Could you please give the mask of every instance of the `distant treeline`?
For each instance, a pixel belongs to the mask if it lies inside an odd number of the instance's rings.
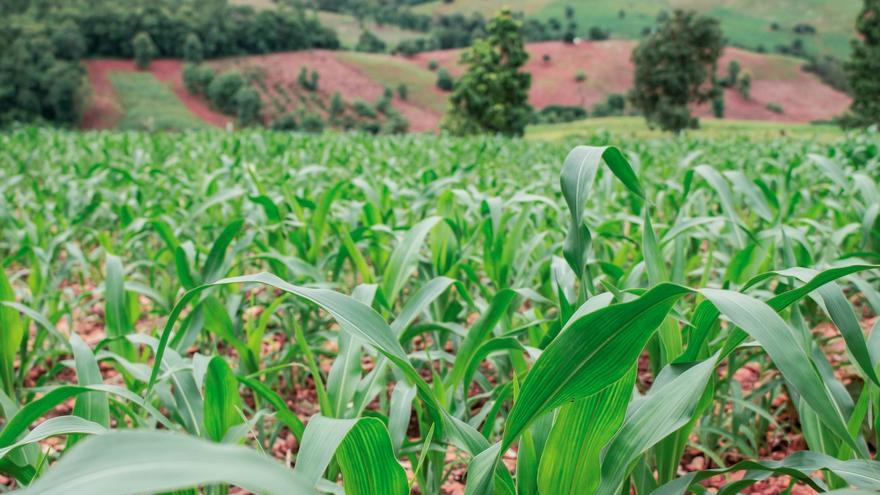
[[[405,40],[389,48],[391,52],[408,55],[426,51],[470,47],[474,40],[485,35],[488,21],[480,14],[476,12],[466,15],[461,13],[447,14],[424,14],[414,11],[411,6],[425,3],[430,0],[276,0],[277,4],[309,6],[321,10],[350,14],[359,20],[371,19],[380,25],[388,24],[397,26],[401,28],[425,33],[425,37]],[[515,14],[522,22],[522,34],[525,41],[530,42],[554,40],[573,41],[577,31],[577,25],[574,19],[574,8],[569,6],[565,10],[565,18],[551,18],[544,21],[534,18],[525,19],[522,13]]]
[[[132,54],[132,37],[139,32],[148,32],[162,57],[181,57],[185,38],[190,34],[196,34],[202,43],[205,56],[209,58],[232,55],[287,51],[311,48],[338,48],[339,42],[335,32],[321,24],[317,17],[301,9],[291,7],[257,10],[247,6],[233,6],[222,0],[132,0],[121,1],[105,0],[51,0],[33,2],[18,14],[31,21],[57,26],[69,20],[75,23],[85,41],[85,56],[130,58]]]
[[[232,6],[223,0],[0,0],[0,109],[0,125],[15,121],[45,120],[70,124],[78,122],[85,99],[84,71],[78,60],[89,57],[110,57],[131,58],[133,54],[133,39],[137,34],[148,33],[159,57],[182,57],[186,39],[196,37],[201,44],[203,57],[214,57],[316,48],[338,49],[339,42],[335,32],[323,26],[314,14],[291,6],[257,11],[250,7]]]

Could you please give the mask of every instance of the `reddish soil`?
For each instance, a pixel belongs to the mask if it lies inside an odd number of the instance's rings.
[[[124,111],[116,93],[108,77],[111,71],[138,71],[132,60],[106,59],[85,60],[85,64],[92,91],[92,97],[84,114],[81,126],[87,129],[104,129],[114,127],[121,118]],[[153,61],[149,70],[158,80],[165,82],[191,112],[209,124],[219,127],[225,127],[232,119],[210,109],[206,102],[188,93],[184,87],[181,74],[182,62],[178,60],[162,59]]]
[[[728,47],[719,63],[719,77],[725,77],[729,61],[736,60],[752,77],[750,98],[746,99],[735,89],[725,89],[725,117],[732,119],[801,122],[830,119],[842,113],[850,104],[849,96],[824,84],[814,75],[800,70],[802,61],[781,55],[755,53]],[[581,42],[575,45],[558,42],[533,43],[526,47],[531,55],[525,69],[532,74],[531,104],[538,109],[552,104],[591,107],[613,93],[625,93],[632,87],[633,71],[630,54],[636,42],[628,40],[611,40],[599,42]],[[219,69],[231,67],[262,72],[266,88],[262,93],[266,100],[278,99],[277,85],[283,86],[294,99],[286,103],[292,107],[298,105],[297,78],[301,67],[320,73],[318,98],[326,101],[337,91],[349,102],[359,99],[372,102],[382,95],[385,87],[357,68],[341,60],[336,51],[315,50],[223,59],[211,63]],[[107,75],[111,70],[136,70],[130,60],[90,60],[86,64],[94,95],[83,119],[84,128],[108,128],[116,124],[123,114]],[[190,111],[212,125],[224,128],[232,119],[215,112],[201,99],[190,95],[183,86],[181,75],[182,62],[176,60],[156,60],[149,70],[160,80],[166,82]],[[391,104],[409,120],[412,133],[436,130],[440,115],[435,111],[395,97]],[[432,60],[459,76],[463,69],[458,62],[462,50],[444,50],[418,54],[405,60],[424,68]],[[699,116],[711,116],[711,107],[707,104],[695,108]],[[783,107],[783,113],[776,113],[766,108],[771,102]],[[586,81],[578,82],[574,79],[580,70],[586,75]],[[267,101],[266,107],[271,116],[273,105]]]
[[[318,71],[319,77],[317,94],[327,99],[338,91],[347,102],[360,99],[370,102],[377,100],[384,93],[384,86],[350,65],[346,64],[339,60],[335,52],[327,50],[305,51],[279,53],[264,55],[232,58],[211,62],[218,70],[235,67],[242,71],[257,70],[262,71],[265,84],[271,94],[277,83],[289,89],[297,85],[297,76],[303,66],[309,71]],[[423,132],[435,129],[439,116],[427,109],[422,108],[408,101],[402,100],[395,96],[391,105],[399,111],[410,121],[410,132]]]
[[[121,63],[125,61],[103,60],[88,60],[85,64],[91,89],[90,99],[82,118],[81,126],[86,129],[104,129],[114,127],[122,117],[123,112],[112,85],[107,75],[108,71],[115,70],[116,61]]]
[[[531,43],[526,47],[531,57],[524,68],[533,75],[529,101],[537,108],[553,104],[591,107],[611,93],[625,93],[632,87],[633,69],[630,54],[637,42],[628,40],[612,40],[599,42],[584,41],[575,45],[558,42]],[[826,85],[816,76],[798,69],[803,61],[778,55],[756,53],[734,48],[727,48],[719,63],[719,76],[725,76],[729,62],[736,59],[744,71],[752,75],[750,98],[745,100],[734,88],[725,91],[725,117],[732,119],[806,122],[831,118],[843,112],[849,105],[851,100],[847,95]],[[421,53],[409,59],[424,68],[431,59],[459,76],[463,69],[458,63],[460,49]],[[780,114],[766,109],[768,103],[778,103],[785,111]],[[696,109],[698,115],[711,115],[711,110],[707,104]],[[574,79],[579,71],[583,71],[588,79],[580,84]],[[544,55],[550,56],[545,63]]]

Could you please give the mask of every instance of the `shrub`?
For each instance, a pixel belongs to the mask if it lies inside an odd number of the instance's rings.
[[[236,117],[239,123],[243,126],[247,126],[257,124],[261,122],[262,101],[258,92],[254,89],[243,85],[236,93],[234,98],[236,107]]]
[[[370,31],[365,29],[363,30],[355,47],[355,51],[374,53],[384,52],[386,49],[386,43],[381,39]]]
[[[408,98],[408,86],[402,83],[398,85],[397,90],[398,97],[402,100],[407,100]]]
[[[735,60],[733,60],[728,63],[727,77],[721,81],[722,86],[727,87],[732,87],[736,85],[739,78],[740,70],[741,70],[739,62]]]
[[[324,122],[320,116],[314,113],[305,113],[301,118],[300,127],[305,132],[318,134],[323,132],[324,128]]]
[[[436,86],[440,89],[444,91],[452,91],[454,88],[455,82],[452,76],[445,68],[441,68],[437,74]]]
[[[298,123],[296,117],[293,113],[288,112],[278,117],[271,125],[271,129],[279,131],[295,131],[299,129]]]
[[[768,104],[767,102],[766,108],[772,112],[779,114],[785,113],[784,112],[784,110],[782,106],[777,103],[773,102],[769,102]]]
[[[377,114],[374,108],[368,103],[362,100],[355,100],[353,104],[353,108],[356,114],[364,117],[373,119],[377,118]]]
[[[575,76],[575,81],[581,83],[586,81],[587,80],[587,76],[583,70],[578,70]]]
[[[533,123],[540,124],[545,123],[549,124],[570,122],[586,118],[588,114],[584,108],[577,106],[553,105],[549,105],[534,113],[532,120]]]
[[[724,100],[723,91],[718,91],[718,93],[712,100],[712,109],[714,117],[721,119],[724,117],[725,108],[725,104]]]
[[[185,86],[191,94],[204,94],[216,75],[215,71],[211,67],[204,65],[197,65],[190,63],[184,65],[182,74]]]
[[[435,60],[429,60],[427,66],[428,70],[434,71],[438,69],[439,65],[437,61]]]
[[[813,25],[805,23],[798,23],[793,27],[793,31],[797,34],[806,35],[813,35],[817,33],[816,29]]]
[[[184,41],[183,50],[183,57],[185,61],[195,64],[202,62],[204,55],[203,45],[197,34],[193,33],[189,33]]]
[[[237,72],[227,72],[214,77],[208,86],[206,94],[209,100],[214,107],[224,113],[230,114],[234,114],[236,110],[235,96],[245,83],[243,77]]]
[[[741,75],[738,82],[738,90],[742,97],[746,99],[750,98],[751,77],[750,73],[746,72]]]
[[[409,128],[409,122],[403,115],[396,111],[392,111],[382,126],[381,131],[384,134],[403,134],[407,132]]]
[[[376,102],[375,107],[378,112],[384,114],[388,114],[391,107],[391,99],[386,95],[382,95]]]
[[[319,74],[315,71],[309,73],[307,67],[301,67],[299,74],[297,79],[300,86],[308,91],[317,91],[318,87]]]
[[[604,30],[597,26],[592,26],[589,30],[588,35],[590,40],[598,41],[601,40],[606,40],[610,37],[610,33],[606,30]]]
[[[146,32],[142,31],[135,35],[132,41],[132,48],[136,65],[140,69],[147,69],[157,54],[158,51],[150,35]]]
[[[624,114],[626,99],[624,95],[615,93],[607,96],[603,102],[598,103],[593,107],[592,112],[593,117],[597,117],[620,116]]]
[[[377,121],[372,120],[368,121],[363,121],[357,124],[357,128],[361,131],[370,134],[379,134],[381,131],[381,124]]]
[[[341,94],[337,91],[331,96],[329,111],[328,111],[331,122],[344,113],[345,109]]]

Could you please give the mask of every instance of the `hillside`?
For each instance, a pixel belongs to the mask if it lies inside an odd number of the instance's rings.
[[[422,132],[436,129],[446,104],[447,94],[435,87],[436,75],[427,68],[431,60],[457,75],[463,70],[458,64],[460,49],[422,53],[410,58],[380,54],[314,50],[310,51],[222,59],[210,63],[219,70],[231,69],[261,73],[264,107],[269,120],[283,112],[295,109],[299,106],[324,105],[329,96],[338,91],[346,101],[376,102],[386,88],[396,89],[401,83],[407,86],[408,95],[405,101],[396,94],[391,104],[409,120],[411,131]],[[805,123],[816,120],[828,120],[844,111],[851,101],[848,96],[824,84],[815,76],[800,69],[803,60],[775,54],[760,54],[735,48],[727,48],[721,60],[719,72],[723,76],[729,61],[735,60],[754,77],[750,98],[746,99],[734,90],[725,90],[726,118],[734,119]],[[588,109],[614,93],[626,93],[631,86],[633,70],[629,55],[635,42],[626,40],[610,40],[601,42],[582,42],[576,45],[548,42],[528,44],[530,59],[526,68],[534,77],[529,101],[537,108],[553,105],[581,106]],[[84,127],[111,127],[124,116],[123,97],[106,79],[109,72],[135,70],[129,61],[87,61],[94,96],[84,122]],[[193,115],[214,125],[225,126],[229,119],[212,111],[205,102],[188,94],[182,84],[180,73],[181,65],[178,61],[157,61],[150,70],[157,79],[167,84]],[[297,75],[303,67],[320,75],[317,97],[306,98],[297,92]],[[574,78],[579,71],[585,72],[586,80],[580,83]],[[781,114],[767,109],[770,103],[782,107]],[[711,114],[708,108],[698,108],[697,113],[704,116]]]
[[[591,0],[588,5],[564,0],[486,0],[478,2],[458,0],[452,2],[436,1],[425,3],[414,8],[418,12],[427,14],[478,13],[487,18],[505,6],[542,20],[554,18],[564,22],[566,6],[573,6],[578,35],[585,38],[593,25],[610,31],[614,37],[636,39],[642,36],[643,30],[654,25],[659,14],[677,9],[693,9],[719,19],[726,37],[735,45],[754,50],[774,51],[778,45],[791,46],[798,38],[808,53],[826,54],[844,58],[849,55],[849,39],[853,36],[854,20],[861,6],[861,0],[776,0],[772,1],[736,0]],[[801,23],[816,27],[815,35],[797,35],[792,28]]]

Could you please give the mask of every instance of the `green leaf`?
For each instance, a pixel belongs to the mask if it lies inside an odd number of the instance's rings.
[[[47,438],[61,435],[84,434],[96,435],[106,433],[107,429],[103,426],[94,422],[75,416],[59,416],[47,420],[41,423],[17,441],[0,449],[0,458],[4,457],[13,450],[21,446],[33,444]]]
[[[378,418],[336,419],[315,415],[308,422],[293,471],[313,485],[318,483],[334,456],[336,456],[343,476],[346,494],[408,494],[408,484],[405,472],[394,456],[388,430]]]
[[[660,374],[646,397],[638,404],[638,408],[628,416],[612,441],[605,447],[601,470],[601,481],[596,494],[608,495],[618,493],[623,480],[628,474],[634,460],[645,451],[690,422],[701,412],[699,405],[714,372],[717,361],[717,356],[693,365],[668,365]]]
[[[540,493],[565,494],[577,495],[595,492],[600,480],[602,449],[618,430],[623,422],[629,401],[632,396],[637,369],[633,367],[624,377],[596,394],[562,406],[557,415],[540,461],[539,480]]]
[[[628,189],[640,197],[644,197],[637,175],[617,147],[578,146],[570,151],[564,162],[560,179],[561,189],[572,218],[563,247],[565,258],[577,276],[582,277],[584,273],[587,252],[590,244],[590,233],[584,222],[584,210],[601,161],[604,160],[611,170]]]
[[[824,469],[830,470],[853,486],[875,491],[880,490],[880,461],[856,460],[842,461],[817,452],[802,451],[796,452],[780,461],[759,461],[747,460],[725,468],[711,469],[689,473],[653,491],[651,495],[684,495],[689,486],[717,475],[747,470],[746,476],[737,483],[737,492],[758,481],[763,480],[770,476],[787,475],[805,483],[816,491],[825,491],[824,487],[819,480],[811,478],[811,473]]]
[[[255,394],[271,404],[275,409],[277,419],[290,429],[299,442],[301,441],[305,426],[296,414],[290,410],[282,397],[263,383],[251,378],[243,377],[237,377],[238,381],[253,390]]]
[[[566,402],[589,397],[622,378],[635,362],[647,341],[660,325],[675,302],[691,290],[671,284],[659,284],[634,301],[612,305],[595,311],[570,322],[568,326],[544,351],[536,361],[523,383],[519,396],[507,419],[502,445],[504,451],[537,416],[553,409]]]
[[[129,318],[124,281],[124,270],[120,258],[108,253],[106,257],[106,268],[105,291],[106,304],[105,313],[105,326],[108,337],[118,339],[111,343],[111,349],[116,353],[134,362],[134,348],[122,338],[131,333],[131,323]]]
[[[72,334],[70,342],[74,355],[77,378],[77,382],[81,385],[95,385],[104,383],[98,364],[90,348],[77,334]],[[74,415],[95,423],[105,428],[110,426],[109,400],[106,393],[100,392],[88,392],[77,397],[73,411]],[[76,437],[72,437],[71,444],[76,441]]]
[[[426,218],[408,230],[393,251],[383,274],[381,285],[382,291],[389,305],[393,306],[401,290],[410,276],[414,266],[418,259],[419,251],[427,235],[442,218],[434,216]]]
[[[204,420],[206,436],[216,442],[222,441],[228,430],[233,426],[242,423],[240,410],[241,404],[238,388],[238,383],[231,369],[223,357],[215,356],[209,362],[205,379],[204,408]]]
[[[16,356],[23,338],[25,329],[20,317],[16,310],[5,305],[0,305],[0,343],[0,375],[2,379],[4,390],[9,396],[14,396],[15,384],[14,368]],[[0,269],[0,301],[14,303],[16,299],[14,291],[6,275],[4,270]]]
[[[213,443],[168,431],[128,431],[118,431],[92,437],[77,444],[30,486],[16,492],[22,495],[129,495],[135,493],[153,493],[174,491],[201,485],[232,484],[256,493],[284,495],[292,493],[317,494],[316,490],[294,471],[286,469],[275,461],[244,447]]]
[[[232,241],[241,229],[245,221],[239,219],[228,224],[214,243],[203,266],[201,274],[201,279],[202,283],[208,283],[213,282],[223,276],[225,272],[224,267],[227,255],[227,250]]]

